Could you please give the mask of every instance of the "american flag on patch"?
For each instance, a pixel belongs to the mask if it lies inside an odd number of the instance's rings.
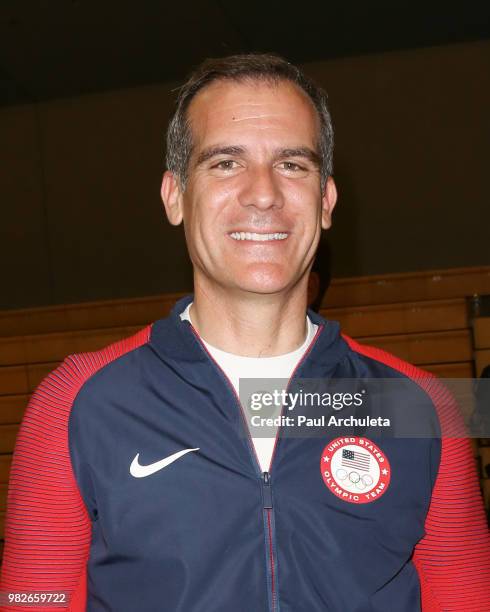
[[[343,449],[342,454],[342,461],[341,463],[343,467],[359,469],[365,471],[369,471],[370,455],[359,451],[355,451]]]

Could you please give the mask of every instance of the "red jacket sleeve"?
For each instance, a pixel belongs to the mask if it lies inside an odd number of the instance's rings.
[[[26,593],[49,591],[55,592],[66,591],[70,597],[67,609],[71,612],[83,612],[86,608],[86,569],[91,537],[91,522],[76,482],[70,459],[68,433],[68,422],[72,405],[78,392],[86,380],[99,369],[122,354],[143,344],[149,336],[149,327],[135,335],[96,352],[71,356],[43,380],[33,395],[26,410],[17,439],[11,469],[7,502],[4,557],[0,582],[0,590],[3,594],[14,591]],[[22,607],[3,605],[0,611],[31,611],[33,607]],[[47,605],[35,609],[52,612],[61,608]]]
[[[68,591],[72,599],[69,610],[80,612],[85,611],[85,569],[90,541],[90,521],[72,472],[68,446],[68,420],[73,399],[80,386],[77,382],[80,378],[74,361],[68,358],[40,384],[29,402],[17,439],[11,469],[7,502],[4,557],[0,585],[1,592]],[[1,610],[28,610],[33,608],[4,606]],[[43,610],[55,610],[60,608],[45,606]]]
[[[425,535],[414,548],[413,561],[420,579],[423,612],[490,612],[490,535],[487,524],[470,439],[461,437],[464,427],[460,412],[452,396],[436,377],[382,350],[360,344],[345,335],[345,339],[354,351],[386,364],[409,377],[429,394],[437,412],[441,430],[441,456],[438,473],[432,492],[431,501],[425,524]]]
[[[440,465],[425,523],[425,535],[416,547],[413,559],[420,577],[424,612],[479,612],[490,611],[490,539],[470,439],[454,437],[458,427],[459,412],[452,396],[439,384],[433,384],[430,391],[439,413],[442,432],[442,448]]]

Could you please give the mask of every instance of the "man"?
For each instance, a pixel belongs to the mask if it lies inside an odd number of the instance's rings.
[[[337,195],[332,173],[332,129],[324,95],[297,68],[272,55],[246,55],[204,62],[182,88],[168,134],[167,171],[163,177],[162,196],[169,222],[183,225],[194,272],[194,295],[179,301],[170,316],[101,351],[68,357],[41,385],[32,398],[18,439],[11,478],[2,591],[67,591],[71,610],[204,612],[321,611],[349,612],[489,609],[489,542],[469,443],[459,438],[344,437],[326,429],[321,437],[291,437],[278,427],[273,438],[261,437],[244,418],[247,407],[238,402],[239,378],[344,379],[394,379],[406,382],[443,433],[454,416],[450,397],[430,378],[400,359],[340,336],[338,325],[307,310],[307,283],[322,228],[329,229]]]

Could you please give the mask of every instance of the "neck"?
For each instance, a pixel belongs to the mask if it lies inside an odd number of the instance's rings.
[[[235,290],[225,289],[195,277],[194,282],[194,301],[189,312],[193,325],[204,340],[216,348],[241,356],[258,357],[276,356],[290,352],[301,346],[305,339],[307,331],[306,317],[307,299],[307,275],[288,292],[277,294],[260,294]]]

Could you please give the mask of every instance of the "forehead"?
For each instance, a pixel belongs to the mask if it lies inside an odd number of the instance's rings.
[[[220,80],[212,83],[199,91],[189,106],[188,115],[193,137],[194,150],[213,144],[225,144],[269,143],[273,146],[293,145],[297,146],[302,145],[317,148],[319,129],[319,119],[315,107],[305,92],[289,81],[280,81],[273,83],[257,80],[234,81],[230,80]]]

